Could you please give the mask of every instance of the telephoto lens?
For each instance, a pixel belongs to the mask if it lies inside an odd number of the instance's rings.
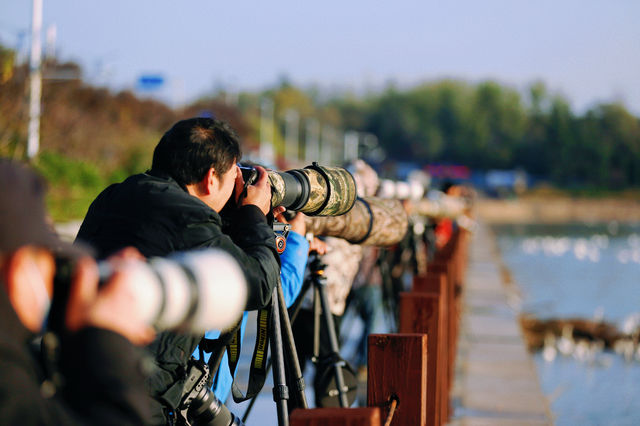
[[[272,207],[283,206],[289,210],[300,211],[309,216],[334,216],[341,215],[347,212],[353,207],[356,197],[356,185],[353,177],[345,168],[320,166],[316,163],[301,169],[295,169],[284,172],[268,170],[269,180],[272,190],[272,197],[271,201]],[[252,167],[241,167],[245,182],[254,183],[258,175]]]
[[[243,422],[230,411],[215,395],[209,388],[204,387],[192,401],[187,412],[187,419],[192,426],[244,426]]]
[[[331,236],[345,239],[353,244],[380,246],[390,246],[396,244],[402,240],[408,230],[408,216],[400,201],[393,199],[385,199],[374,197],[358,198],[353,208],[346,214],[334,217],[305,217],[307,231],[319,236]]]
[[[406,181],[395,181],[387,179],[380,179],[380,186],[377,195],[381,198],[390,198],[402,200],[419,200],[423,197],[425,189],[423,185],[416,181],[404,182]]]
[[[470,204],[465,201],[462,197],[450,196],[438,191],[430,191],[429,198],[425,198],[418,201],[413,204],[413,211],[417,214],[425,217],[437,219],[445,217],[452,218],[456,218],[462,215],[466,209],[470,208]]]
[[[222,330],[232,325],[237,321],[245,307],[247,296],[247,287],[244,274],[236,261],[226,252],[216,249],[177,253],[168,258],[153,258],[146,262],[134,260],[126,260],[115,263],[101,262],[99,266],[102,281],[106,280],[114,271],[123,270],[128,272],[127,279],[138,306],[138,314],[158,330],[174,330],[187,333],[199,334],[212,329]]]

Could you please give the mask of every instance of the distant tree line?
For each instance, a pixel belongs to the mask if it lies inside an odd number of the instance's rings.
[[[477,170],[518,168],[563,187],[594,187],[616,189],[640,186],[640,119],[629,112],[621,103],[600,104],[579,115],[574,113],[565,97],[549,92],[542,82],[533,83],[524,94],[510,87],[491,81],[474,84],[451,80],[438,81],[403,90],[391,86],[382,92],[361,96],[338,93],[326,97],[317,89],[302,90],[293,86],[285,79],[269,91],[241,94],[237,104],[245,116],[253,116],[256,124],[258,98],[266,96],[274,100],[277,116],[283,116],[286,109],[296,109],[302,118],[313,117],[337,127],[376,134],[388,160],[411,161],[419,164],[436,163],[462,164]],[[257,141],[257,129],[253,135]]]
[[[525,97],[513,89],[494,82],[485,82],[473,85],[457,81],[438,81],[403,91],[390,88],[383,93],[358,100],[342,100],[337,103],[349,126],[374,133],[391,158],[407,161],[457,163],[483,170],[495,168],[520,168],[563,186],[580,186],[589,185],[609,188],[640,187],[640,120],[634,116],[621,104],[601,104],[580,115],[575,114],[564,97],[550,94],[542,83],[534,83]]]
[[[301,89],[284,79],[266,91],[230,94],[221,89],[179,110],[174,110],[159,102],[138,98],[131,92],[112,93],[108,89],[92,87],[81,80],[45,80],[43,87],[43,117],[41,129],[43,150],[91,162],[109,170],[136,171],[148,166],[152,149],[162,132],[178,119],[203,113],[211,113],[229,121],[244,141],[246,149],[254,149],[260,139],[260,100],[267,97],[273,101],[273,115],[279,123],[273,131],[277,151],[282,147],[285,112],[295,108],[300,118],[300,139],[305,138],[304,120],[311,118],[337,129],[362,131],[376,135],[389,160],[413,161],[419,164],[434,163],[452,163],[466,165],[476,170],[520,168],[562,186],[595,186],[605,188],[640,187],[640,121],[621,104],[611,103],[598,105],[581,114],[574,113],[566,99],[547,90],[543,83],[534,83],[525,94],[510,87],[491,81],[475,84],[451,80],[433,82],[402,90],[392,86],[380,91],[360,96],[342,92],[327,93],[315,88]],[[21,157],[26,136],[28,81],[28,65],[14,63],[14,51],[0,46],[0,154]],[[78,65],[50,60],[45,65],[45,70],[77,68],[76,75],[82,75]]]

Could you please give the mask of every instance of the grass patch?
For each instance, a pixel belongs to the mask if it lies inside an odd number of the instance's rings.
[[[105,188],[107,181],[100,169],[95,165],[82,161],[76,160],[51,152],[42,152],[33,165],[46,180],[48,184],[48,189],[46,202],[49,213],[55,222],[63,222],[83,218],[92,200]]]
[[[102,170],[98,165],[85,161],[73,159],[54,152],[41,152],[33,164],[34,168],[45,178],[48,184],[46,203],[49,214],[55,222],[65,222],[82,219],[85,215],[89,206],[99,193],[112,183],[119,182],[132,174],[144,171],[144,167],[140,164],[144,161],[139,158],[135,158],[121,168],[114,170]]]
[[[127,160],[119,167],[115,169],[105,169],[89,161],[74,159],[52,151],[41,151],[37,158],[31,165],[47,180],[48,187],[46,203],[49,214],[55,222],[64,222],[82,219],[85,215],[91,202],[110,184],[122,181],[131,175],[145,171],[150,163],[150,153],[140,148],[132,148],[127,156]]]

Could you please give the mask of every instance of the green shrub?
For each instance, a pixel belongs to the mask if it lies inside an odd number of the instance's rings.
[[[71,159],[59,154],[50,152],[42,152],[33,165],[48,182],[47,207],[54,221],[66,221],[83,218],[89,205],[93,200],[105,187],[108,183],[98,166],[82,161]]]

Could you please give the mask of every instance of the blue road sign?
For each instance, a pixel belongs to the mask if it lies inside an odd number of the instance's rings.
[[[150,91],[156,90],[162,87],[164,83],[164,77],[161,75],[154,75],[150,74],[148,75],[143,75],[139,77],[137,83],[137,87],[139,90]]]

